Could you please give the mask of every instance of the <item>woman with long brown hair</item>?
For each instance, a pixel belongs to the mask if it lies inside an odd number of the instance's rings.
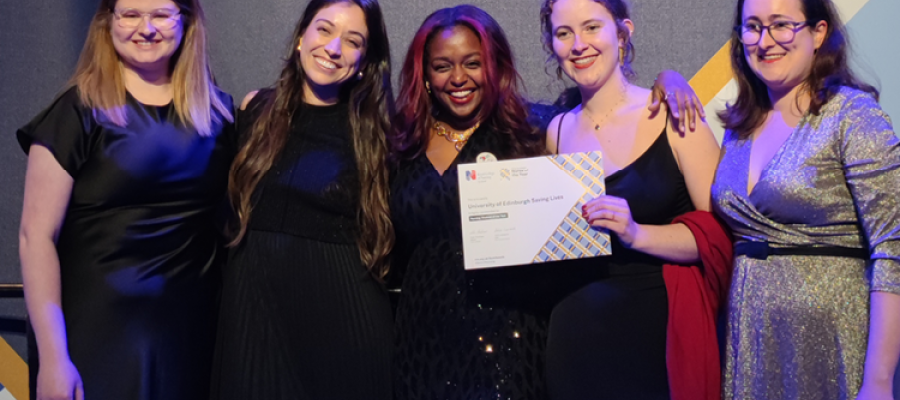
[[[900,352],[900,205],[895,188],[900,187],[900,144],[889,120],[878,104],[878,91],[857,79],[848,65],[848,39],[832,0],[737,0],[731,42],[731,59],[739,90],[737,100],[720,114],[726,126],[722,157],[712,190],[714,208],[735,232],[734,283],[730,291],[723,394],[725,399],[893,399],[892,384]]]
[[[20,253],[27,304],[37,352],[30,355],[32,395],[38,399],[159,400],[194,400],[207,397],[217,283],[214,273],[220,243],[213,216],[226,188],[227,169],[231,161],[232,98],[217,89],[209,72],[203,10],[197,0],[107,0],[100,2],[70,86],[56,101],[17,133],[21,146],[29,153],[20,236]]]
[[[376,0],[313,0],[308,4],[295,29],[282,73],[273,86],[247,95],[237,120],[241,146],[229,176],[229,196],[236,215],[232,256],[226,265],[213,386],[213,399],[309,399],[386,400],[391,398],[390,357],[392,346],[392,317],[388,295],[382,284],[393,239],[387,201],[386,133],[392,108],[389,47],[380,6]]]

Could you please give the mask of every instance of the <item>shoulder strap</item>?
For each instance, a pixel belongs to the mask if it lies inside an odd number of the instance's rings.
[[[556,150],[556,154],[559,154],[560,141],[561,129],[563,120],[567,112],[564,112],[560,117],[558,125],[557,136]]]

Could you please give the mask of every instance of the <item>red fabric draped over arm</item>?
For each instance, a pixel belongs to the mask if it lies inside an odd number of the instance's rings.
[[[694,266],[667,264],[663,266],[663,275],[668,295],[668,316],[666,353],[671,400],[721,400],[721,369],[716,326],[719,310],[725,302],[732,271],[733,249],[729,231],[712,213],[704,211],[694,211],[678,217],[672,222],[685,224],[695,237],[701,262]]]

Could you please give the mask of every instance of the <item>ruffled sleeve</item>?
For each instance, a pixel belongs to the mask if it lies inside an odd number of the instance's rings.
[[[28,153],[32,144],[38,144],[48,148],[60,165],[74,178],[88,158],[90,153],[90,143],[89,136],[92,122],[91,111],[82,105],[78,93],[77,88],[73,87],[61,95],[47,108],[40,113],[26,125],[17,131],[17,139],[24,152]]]
[[[847,183],[854,201],[860,223],[871,253],[871,291],[882,291],[900,294],[900,200],[897,195],[897,190],[900,186],[900,141],[895,135],[889,118],[871,95],[854,91],[843,107],[847,111],[840,123],[842,160]]]

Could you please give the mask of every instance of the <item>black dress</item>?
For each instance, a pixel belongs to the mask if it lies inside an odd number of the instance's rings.
[[[247,234],[240,246],[233,252],[226,267],[213,384],[213,399],[255,399],[278,400],[297,399],[388,400],[391,396],[390,376],[393,325],[390,303],[383,285],[373,278],[362,263],[356,242],[359,189],[356,164],[350,135],[347,104],[322,107],[304,105],[293,119],[286,146],[257,188]],[[238,117],[238,131],[243,138],[257,117],[262,98],[272,93],[262,90]]]
[[[473,279],[464,272],[459,204],[457,164],[474,162],[480,152],[491,152],[499,159],[510,158],[489,127],[484,125],[475,132],[447,171],[441,176],[424,154],[400,166],[391,184],[391,212],[398,238],[393,265],[396,273],[402,273],[402,290],[397,311],[397,341],[395,398],[404,400],[435,399],[445,400],[516,399],[536,400],[544,398],[543,350],[546,339],[546,320],[534,314],[512,308],[495,307],[480,303],[471,296]]]
[[[668,308],[667,294],[662,274],[664,260],[625,248],[616,235],[612,235],[612,257],[562,261],[557,263],[557,287],[567,286],[575,289],[554,308],[551,316],[547,352],[548,389],[553,399],[633,399],[648,400],[669,398],[665,351]],[[635,162],[605,178],[607,194],[626,199],[637,224],[668,225],[676,217],[694,209],[685,183],[664,130],[649,148]]]
[[[201,137],[196,131],[177,122],[173,104],[161,107],[143,105],[128,94],[126,106],[127,126],[116,126],[80,103],[77,89],[71,88],[16,134],[25,152],[33,143],[46,146],[75,181],[56,247],[60,262],[62,303],[65,319],[69,354],[82,379],[86,398],[94,400],[193,400],[206,397],[213,346],[219,268],[215,262],[221,245],[214,217],[224,195],[232,153],[231,123],[213,123],[213,137]],[[29,357],[33,399],[38,356],[32,351]],[[227,106],[231,107],[231,96],[219,94]]]

